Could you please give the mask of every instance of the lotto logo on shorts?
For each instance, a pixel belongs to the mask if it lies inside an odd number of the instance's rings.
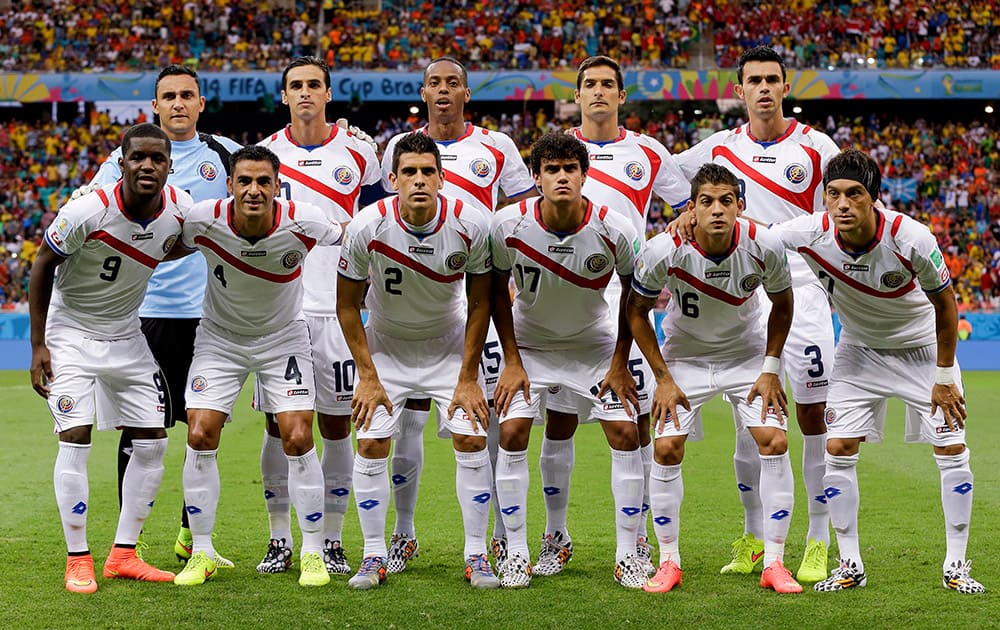
[[[206,379],[202,375],[197,375],[191,380],[190,387],[193,392],[202,392],[206,389],[208,384]]]
[[[825,412],[824,419],[826,424],[831,425],[835,422],[836,418],[836,414],[835,410],[831,408],[827,408]]]
[[[630,179],[634,181],[640,181],[644,175],[644,168],[640,163],[633,161],[624,165],[624,174]]]
[[[947,425],[942,425],[944,426],[939,426],[935,428],[935,433],[939,435],[942,434],[951,433],[952,429]]]
[[[342,402],[351,401],[352,399],[352,395],[338,394],[335,398],[337,402]]]
[[[347,270],[348,266],[348,263],[346,259],[342,258],[341,258],[338,263],[338,267],[342,270]]]
[[[75,406],[75,402],[73,398],[69,396],[64,395],[59,397],[57,401],[57,406],[58,410],[62,413],[67,413],[71,411]]]
[[[293,269],[298,266],[302,259],[302,255],[297,251],[289,251],[282,256],[281,263],[286,269]]]
[[[341,166],[334,170],[333,175],[335,181],[342,185],[349,185],[353,180],[353,174],[348,167]]]
[[[213,163],[206,161],[198,165],[198,172],[201,177],[207,181],[214,181],[218,175],[218,171]]]
[[[480,158],[473,161],[470,165],[471,172],[476,176],[480,178],[484,178],[490,175],[491,171],[491,165],[485,160]]]
[[[793,163],[786,168],[784,174],[788,181],[794,184],[802,183],[807,178],[807,170],[802,164]]]
[[[809,389],[813,388],[826,387],[828,384],[828,380],[821,380],[819,381],[812,381],[806,382],[805,386]]]
[[[310,392],[310,390],[306,388],[300,388],[298,389],[293,389],[287,390],[286,394],[288,397],[308,395]]]

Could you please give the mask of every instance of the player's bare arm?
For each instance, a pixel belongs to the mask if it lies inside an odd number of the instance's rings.
[[[623,288],[620,298],[618,313],[618,332],[615,349],[609,370],[603,380],[597,396],[601,398],[610,390],[621,400],[627,414],[632,417],[639,412],[638,394],[635,381],[627,366],[633,337],[628,322],[626,311],[629,291],[624,288],[631,287],[632,275],[619,277]]]
[[[950,285],[944,289],[933,294],[928,294],[929,299],[934,307],[937,344],[937,365],[939,374],[931,392],[931,411],[932,415],[940,408],[948,425],[953,431],[957,428],[964,428],[966,416],[965,399],[954,380],[954,360],[957,341],[957,310],[953,289]]]
[[[378,406],[384,406],[389,414],[393,413],[392,405],[384,390],[371,357],[361,315],[361,307],[364,298],[365,282],[348,279],[343,276],[337,276],[337,316],[357,369],[357,380],[352,401],[352,421],[357,429],[367,430]]]
[[[661,432],[667,418],[671,418],[676,428],[681,429],[676,407],[681,406],[690,411],[690,404],[683,391],[676,385],[660,352],[654,330],[649,321],[649,313],[655,304],[655,299],[642,296],[629,289],[626,310],[628,325],[637,345],[647,360],[656,380],[656,386],[653,396],[651,415],[656,430]]]
[[[43,398],[47,398],[50,390],[48,383],[54,379],[51,363],[51,357],[45,342],[45,329],[54,280],[55,270],[65,259],[54,252],[43,239],[32,268],[29,287],[29,301],[30,333],[32,352],[30,376],[33,389]]]
[[[765,419],[769,408],[776,411],[779,424],[783,425],[788,415],[786,394],[779,374],[780,370],[772,366],[776,361],[780,361],[780,357],[789,332],[793,316],[793,293],[791,287],[778,293],[767,293],[772,305],[768,320],[765,356],[765,362],[772,364],[771,371],[762,371],[751,389],[747,398],[747,404],[751,403],[758,395],[762,397],[762,408],[761,419]]]
[[[498,380],[494,396],[495,408],[499,416],[505,414],[515,395],[522,392],[525,400],[530,403],[530,383],[522,364],[514,333],[511,298],[509,291],[510,271],[503,272],[494,270],[492,281],[492,295],[491,306],[492,316],[504,354],[505,366]]]
[[[466,274],[466,282],[468,302],[468,311],[462,365],[447,417],[451,418],[457,408],[461,407],[467,414],[475,432],[478,433],[477,424],[482,425],[484,431],[488,429],[490,411],[482,389],[478,382],[478,373],[480,357],[482,353],[488,329],[490,316],[491,274]]]

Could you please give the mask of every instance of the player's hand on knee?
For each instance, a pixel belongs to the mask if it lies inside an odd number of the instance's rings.
[[[655,430],[661,433],[667,420],[671,420],[677,430],[681,429],[679,418],[677,411],[678,407],[682,407],[690,411],[690,403],[682,390],[671,380],[658,380],[654,393],[651,414],[655,424]]]
[[[368,430],[377,408],[382,405],[391,416],[393,412],[392,404],[378,379],[372,380],[360,379],[355,387],[355,392],[351,403],[352,409],[351,420],[357,430]]]
[[[516,395],[523,393],[525,402],[530,404],[530,383],[526,373],[522,367],[508,363],[504,368],[498,380],[494,395],[495,408],[499,416],[506,414],[512,401]]]
[[[459,380],[447,412],[449,419],[453,417],[459,407],[466,413],[475,433],[479,433],[478,426],[482,426],[484,431],[488,430],[490,413],[489,407],[481,388],[477,381]]]
[[[940,407],[947,424],[952,431],[964,428],[967,415],[964,396],[955,384],[935,384],[932,389],[931,396],[931,414],[934,415]]]
[[[48,348],[44,344],[32,348],[32,357],[30,369],[30,376],[33,389],[43,398],[47,398],[50,392],[49,383],[55,378],[51,366],[51,357]]]
[[[787,398],[779,376],[771,372],[761,373],[749,392],[746,402],[750,404],[755,400],[757,396],[761,396],[762,402],[761,421],[765,421],[770,409],[777,417],[779,425],[784,425],[788,415]]]
[[[100,185],[96,183],[92,183],[83,185],[75,189],[70,195],[69,201],[72,201],[78,199],[91,193],[100,188]]]
[[[610,390],[622,403],[624,409],[629,417],[634,417],[639,411],[638,395],[635,381],[632,375],[625,366],[613,365],[600,384],[597,398],[602,399]]]
[[[690,241],[694,239],[694,227],[697,223],[696,216],[693,211],[684,210],[673,220],[668,223],[664,231],[672,236],[679,236],[685,241]]]

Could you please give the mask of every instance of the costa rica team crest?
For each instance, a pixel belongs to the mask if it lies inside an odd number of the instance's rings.
[[[794,184],[802,183],[807,178],[807,170],[802,164],[794,163],[785,168],[784,175],[788,181]]]
[[[202,375],[197,375],[191,380],[190,387],[193,392],[201,392],[206,389],[208,384],[206,379]]]
[[[881,284],[888,288],[893,289],[897,288],[903,285],[906,280],[905,275],[899,271],[891,271],[884,273],[881,277]]]
[[[302,259],[302,255],[297,251],[289,251],[282,256],[281,261],[282,266],[288,269],[293,269],[298,266]]]
[[[344,166],[340,166],[334,170],[333,175],[334,180],[339,184],[344,185],[348,185],[352,183],[354,176],[350,169]]]
[[[740,288],[744,291],[749,293],[757,289],[762,283],[762,277],[756,274],[751,274],[744,277],[740,280]]]
[[[586,269],[593,273],[599,273],[606,269],[610,263],[608,257],[602,254],[594,254],[586,259],[585,264]]]
[[[164,242],[162,246],[162,251],[165,253],[169,253],[173,247],[177,240],[177,236],[169,236]]]
[[[630,179],[634,181],[640,181],[644,176],[644,167],[638,162],[633,161],[624,165],[624,174]]]
[[[449,255],[446,260],[446,264],[448,268],[454,271],[458,271],[464,268],[467,262],[468,258],[467,254],[460,252],[456,252]]]
[[[212,162],[206,161],[199,164],[198,168],[198,172],[201,177],[207,181],[214,181],[218,175],[218,170]]]
[[[68,413],[73,410],[75,406],[75,402],[73,398],[67,395],[64,395],[59,397],[56,404],[58,409],[61,413]]]
[[[484,178],[489,176],[491,172],[491,166],[485,159],[479,158],[470,163],[470,171],[476,176],[480,178]]]

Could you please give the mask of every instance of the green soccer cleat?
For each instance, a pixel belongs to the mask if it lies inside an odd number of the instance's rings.
[[[731,562],[723,567],[719,573],[724,574],[733,573],[740,574],[750,574],[756,569],[762,567],[764,551],[764,544],[751,533],[747,533],[732,543],[732,557]]]
[[[181,527],[176,538],[174,548],[175,554],[179,562],[184,563],[192,556],[193,538],[190,529],[185,527]],[[220,554],[216,550],[215,555],[215,561],[218,569],[230,569],[235,567],[234,563]],[[212,538],[214,543],[216,535],[213,531]],[[137,544],[137,552],[139,551]]]
[[[826,544],[820,540],[810,539],[806,546],[802,562],[795,576],[799,582],[804,582],[813,583],[825,580],[828,576],[828,549]]]
[[[303,554],[300,558],[300,565],[301,571],[299,581],[300,586],[324,586],[330,582],[330,577],[322,556],[319,552],[310,552]]]
[[[187,562],[184,568],[174,579],[175,584],[183,586],[189,586],[200,585],[215,576],[217,569],[217,564],[215,560],[208,557],[206,553],[202,551],[194,554]]]

